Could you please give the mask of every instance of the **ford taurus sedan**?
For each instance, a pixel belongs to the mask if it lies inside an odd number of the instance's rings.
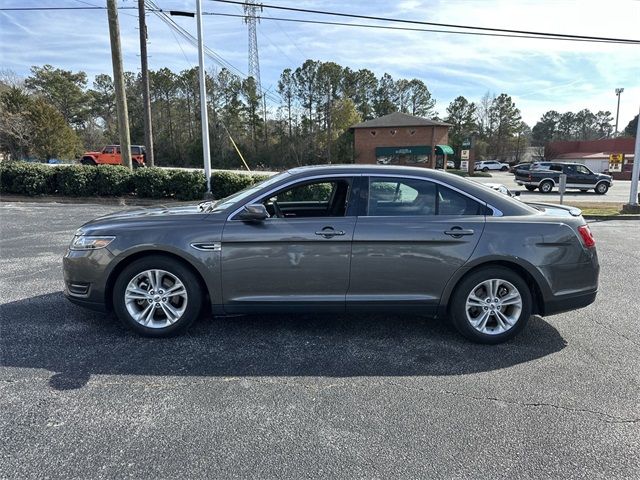
[[[131,210],[98,218],[82,226],[75,234],[64,260],[65,296],[74,303],[97,310],[112,310],[124,323],[145,336],[166,336],[182,332],[202,313],[210,309],[214,315],[283,312],[351,312],[372,311],[411,312],[449,318],[462,335],[476,342],[499,343],[521,332],[531,314],[549,315],[590,305],[596,298],[599,266],[593,237],[579,210],[561,206],[527,205],[486,187],[445,172],[411,167],[346,165],[294,168],[224,199],[191,206]]]

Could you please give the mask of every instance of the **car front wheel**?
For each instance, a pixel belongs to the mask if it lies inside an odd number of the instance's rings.
[[[488,172],[489,168],[488,170],[488,167],[483,167],[482,170],[482,172],[486,172],[484,173]]]
[[[150,256],[134,261],[121,272],[115,283],[113,291],[113,305],[115,313],[121,321],[140,334],[153,337],[163,337],[175,335],[187,329],[200,314],[202,307],[202,294],[198,280],[191,270],[179,261],[161,256]]]
[[[509,269],[501,267],[489,267],[477,271],[464,278],[454,292],[450,309],[451,320],[458,331],[467,338],[475,342],[489,344],[501,343],[511,338],[524,328],[532,312],[532,299],[529,287],[523,279],[516,273]]]

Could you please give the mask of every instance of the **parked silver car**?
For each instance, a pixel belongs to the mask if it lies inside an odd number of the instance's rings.
[[[184,331],[206,308],[217,314],[264,312],[307,312],[408,311],[450,318],[457,329],[471,340],[487,343],[501,343],[523,329],[531,314],[548,315],[592,304],[596,296],[599,268],[593,237],[578,210],[558,206],[534,208],[486,187],[448,173],[421,168],[347,165],[297,168],[277,175],[228,198],[186,207],[142,209],[108,215],[85,224],[77,232],[64,259],[65,295],[74,303],[100,310],[113,310],[123,322],[145,336],[164,336]]]

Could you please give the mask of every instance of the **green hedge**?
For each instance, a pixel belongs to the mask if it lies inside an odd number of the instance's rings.
[[[203,198],[206,188],[205,175],[199,171],[162,169],[158,168],[140,168],[132,171],[122,166],[102,165],[96,167],[79,165],[63,166],[50,166],[42,164],[9,161],[0,163],[0,192],[4,193],[33,196],[51,194],[80,197],[134,195],[141,198],[171,198],[179,200],[199,200]],[[211,179],[212,190],[215,198],[222,198],[269,177],[261,174],[245,174],[230,172],[213,172]]]

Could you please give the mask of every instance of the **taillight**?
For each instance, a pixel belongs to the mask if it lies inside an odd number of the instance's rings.
[[[592,233],[587,224],[582,226],[578,227],[578,231],[582,239],[584,245],[588,248],[595,247],[595,240]]]

